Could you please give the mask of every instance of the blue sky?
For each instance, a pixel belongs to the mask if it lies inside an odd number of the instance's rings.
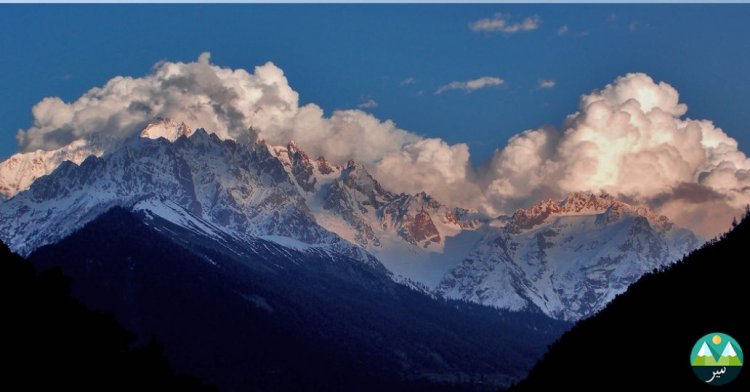
[[[423,135],[440,137],[451,143],[468,142],[475,164],[482,161],[517,132],[546,124],[559,125],[566,115],[575,111],[580,95],[603,86],[626,72],[641,71],[673,85],[689,108],[688,117],[710,119],[740,142],[740,148],[747,153],[750,142],[750,111],[746,110],[750,97],[750,6],[746,5],[71,5],[0,5],[0,159],[16,152],[15,131],[31,126],[31,107],[45,96],[59,96],[68,102],[117,75],[144,76],[158,60],[193,61],[204,51],[211,51],[214,64],[249,69],[270,60],[283,69],[302,102],[315,102],[329,113],[334,109],[352,108],[371,99],[379,105],[368,110],[381,119],[393,119],[400,127]],[[513,34],[474,32],[468,27],[472,21],[493,17],[497,12],[507,14],[512,22],[538,16],[538,28]],[[470,92],[455,90],[434,94],[441,85],[485,76],[501,77],[505,84]],[[541,79],[555,80],[554,88],[538,89]],[[406,78],[414,78],[414,83],[401,85]],[[561,26],[567,26],[567,34],[559,35]]]

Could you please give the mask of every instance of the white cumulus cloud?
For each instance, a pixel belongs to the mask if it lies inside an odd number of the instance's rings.
[[[478,206],[483,204],[483,196],[479,186],[475,180],[473,170],[469,160],[470,156],[468,146],[464,144],[448,145],[445,141],[435,138],[427,138],[407,145],[399,151],[386,155],[375,165],[374,172],[386,188],[398,190],[402,192],[415,193],[424,191],[442,201],[450,201],[452,205],[467,206]]]
[[[383,156],[419,139],[416,135],[397,128],[392,121],[381,121],[360,110],[337,111],[326,119],[321,108],[314,104],[299,106],[298,93],[291,88],[282,70],[270,62],[255,68],[253,74],[244,70],[219,67],[210,62],[210,54],[204,52],[196,62],[162,62],[155,65],[151,73],[139,78],[118,76],[111,79],[104,86],[93,88],[74,101],[67,103],[57,97],[45,98],[33,107],[34,122],[30,128],[18,132],[17,138],[22,152],[40,149],[51,150],[81,139],[94,140],[106,146],[112,146],[138,131],[155,118],[162,117],[183,121],[192,128],[202,127],[224,138],[241,139],[249,135],[248,128],[253,127],[263,138],[272,143],[286,143],[291,140],[306,144],[311,154],[330,156],[335,159],[357,159],[366,162],[374,162]],[[374,107],[376,102],[365,102],[367,107]]]
[[[546,129],[530,130],[512,138],[506,147],[497,151],[491,165],[494,174],[488,182],[488,197],[497,207],[514,206],[542,194],[557,196],[574,191],[605,191],[657,207],[668,208],[672,217],[680,223],[693,227],[702,211],[693,205],[711,201],[726,207],[716,209],[715,221],[731,220],[727,211],[736,211],[750,201],[750,161],[738,148],[737,142],[710,121],[684,118],[688,107],[680,102],[677,90],[663,82],[658,83],[643,73],[632,73],[618,78],[601,90],[582,96],[578,111],[568,116],[560,133]],[[715,228],[703,230],[705,235]],[[704,196],[696,199],[698,191]]]

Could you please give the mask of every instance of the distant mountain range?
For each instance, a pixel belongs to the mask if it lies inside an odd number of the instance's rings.
[[[0,205],[0,237],[14,250],[26,256],[43,245],[56,243],[115,206],[157,214],[175,210],[174,221],[192,230],[198,221],[210,226],[215,235],[239,239],[262,238],[293,249],[302,247],[340,254],[381,269],[398,282],[432,295],[465,300],[505,309],[540,311],[556,319],[573,320],[592,315],[644,273],[674,261],[700,244],[700,240],[686,229],[677,228],[665,218],[645,208],[633,206],[605,194],[575,193],[560,201],[547,200],[509,216],[492,217],[455,206],[447,206],[426,193],[406,194],[388,191],[358,162],[335,163],[320,157],[312,160],[298,145],[274,146],[258,140],[242,143],[226,140],[168,119],[158,119],[135,137],[106,152],[94,143],[79,143],[55,151],[18,154],[0,164],[0,192],[8,199]]]
[[[426,193],[404,194],[384,188],[362,163],[313,159],[297,144],[269,145],[250,130],[246,141],[220,140],[216,135],[169,119],[158,119],[137,135],[105,150],[95,142],[77,143],[57,150],[17,154],[0,164],[0,239],[40,268],[58,267],[73,278],[73,294],[88,306],[111,312],[142,340],[155,335],[178,371],[195,375],[223,390],[413,390],[503,388],[521,379],[545,350],[572,322],[595,314],[644,274],[667,266],[700,245],[701,239],[648,209],[623,202],[607,194],[573,193],[560,200],[546,200],[508,216],[490,216],[458,206],[448,206]]]

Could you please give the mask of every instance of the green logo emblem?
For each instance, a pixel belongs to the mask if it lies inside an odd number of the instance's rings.
[[[695,344],[691,352],[690,361],[694,372],[701,381],[708,384],[717,386],[727,384],[734,380],[740,373],[744,360],[742,349],[735,339],[728,335],[721,333],[710,333],[700,338]]]

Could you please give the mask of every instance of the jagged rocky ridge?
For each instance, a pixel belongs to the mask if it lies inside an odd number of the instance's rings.
[[[645,208],[631,206],[607,195],[575,194],[562,201],[547,200],[507,217],[489,218],[473,211],[444,205],[426,193],[399,194],[383,188],[361,163],[351,161],[341,165],[320,157],[312,159],[293,142],[285,146],[267,145],[250,130],[246,143],[220,139],[211,134],[168,119],[160,119],[145,127],[138,138],[131,139],[107,153],[84,144],[55,151],[19,154],[0,164],[0,183],[4,196],[15,196],[0,205],[0,237],[15,250],[25,255],[42,245],[55,242],[113,206],[148,206],[154,198],[180,207],[231,236],[266,238],[288,246],[312,246],[342,253],[372,265],[384,264],[396,280],[419,290],[508,309],[538,308],[546,314],[563,319],[578,319],[596,311],[646,271],[671,262],[700,243],[688,230],[676,228],[666,219]],[[26,174],[13,172],[21,162],[42,161]],[[34,183],[27,192],[23,190],[25,183],[43,175],[63,159],[71,159]]]
[[[467,299],[476,302],[508,309],[538,308],[547,314],[560,319],[575,320],[595,313],[645,273],[679,259],[701,243],[689,230],[677,228],[667,219],[646,208],[636,207],[620,201],[607,194],[575,193],[560,201],[546,200],[530,208],[516,211],[512,216],[498,219],[494,223],[498,226],[487,232],[474,251],[444,277],[436,290],[447,297]]]
[[[80,164],[91,155],[99,157],[109,150],[103,146],[110,144],[115,148],[120,145],[117,143],[106,143],[102,140],[79,140],[57,149],[49,151],[41,150],[15,154],[6,160],[0,163],[0,200],[7,199],[20,192],[28,189],[35,180],[54,171],[63,161],[70,161],[76,164]],[[179,123],[173,120],[164,118],[158,118],[146,126],[140,133],[140,137],[156,138],[163,137],[174,142],[180,135],[190,136],[194,131],[183,122]]]
[[[133,206],[146,199],[166,198],[195,215],[213,223],[231,235],[294,239],[308,244],[327,247],[331,250],[346,254],[371,264],[379,264],[373,257],[316,224],[303,199],[297,192],[279,161],[272,155],[264,144],[241,145],[233,141],[222,141],[202,130],[197,130],[189,137],[180,137],[172,143],[162,138],[157,139],[139,138],[100,158],[91,155],[78,166],[66,160],[52,173],[37,180],[29,190],[18,194],[0,205],[0,234],[13,250],[25,255],[42,245],[56,242],[113,206]]]

